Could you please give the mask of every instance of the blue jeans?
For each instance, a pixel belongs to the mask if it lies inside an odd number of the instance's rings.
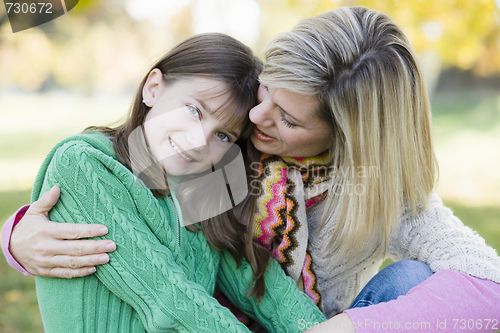
[[[393,300],[402,295],[406,295],[409,290],[426,280],[433,274],[429,266],[421,262],[410,260],[405,260],[396,262],[386,267],[375,275],[362,290],[355,299],[350,307],[351,308],[363,307]]]

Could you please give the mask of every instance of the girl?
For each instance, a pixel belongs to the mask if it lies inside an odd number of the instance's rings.
[[[56,185],[60,188],[61,197],[50,213],[51,219],[58,221],[70,220],[81,223],[99,222],[107,226],[117,250],[111,255],[109,265],[100,267],[94,275],[78,279],[36,278],[38,300],[46,332],[244,332],[249,330],[212,297],[216,285],[241,309],[271,331],[299,331],[297,319],[316,323],[325,317],[282,271],[277,262],[265,260],[256,261],[260,248],[244,242],[246,227],[236,222],[241,212],[227,212],[198,226],[207,233],[198,232],[192,225],[190,232],[183,227],[180,207],[163,174],[179,177],[201,173],[220,161],[232,144],[241,142],[248,132],[248,110],[254,105],[260,66],[250,49],[227,35],[207,34],[192,37],[175,47],[154,65],[142,82],[125,123],[117,128],[95,127],[88,129],[82,134],[64,140],[52,149],[42,165],[34,185],[32,199],[37,200],[42,193]]]

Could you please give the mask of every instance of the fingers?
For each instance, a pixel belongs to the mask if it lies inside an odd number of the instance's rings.
[[[31,205],[26,214],[41,215],[48,216],[48,213],[52,207],[56,204],[59,198],[60,194],[60,188],[56,185],[51,188],[51,191],[46,192],[36,201]]]
[[[86,276],[92,274],[96,271],[95,267],[84,267],[77,269],[71,269],[61,268],[57,267],[59,268],[54,268],[40,274],[41,276],[50,277],[64,278],[69,279],[77,277],[81,277]]]
[[[53,222],[54,224],[45,229],[48,236],[58,239],[67,239],[74,240],[84,238],[89,238],[93,237],[102,236],[108,233],[108,230],[106,226],[98,224],[87,224],[65,223],[57,223]],[[99,251],[102,252],[109,252],[107,251]]]
[[[52,269],[57,268],[77,270],[86,267],[90,267],[107,263],[109,260],[109,255],[104,253],[92,255],[84,256],[75,257],[77,256],[55,256],[49,259],[46,265],[47,268]]]
[[[39,267],[36,272],[37,275],[48,277],[71,278],[76,277],[80,277],[92,274],[97,270],[94,266],[104,264],[109,261],[109,257],[107,253],[98,254],[83,256],[70,256],[60,255],[49,258],[43,262],[43,267]]]
[[[42,255],[63,256],[80,256],[82,257],[99,254],[105,254],[105,252],[111,252],[115,250],[116,246],[114,242],[109,240],[66,240],[64,241],[55,241],[50,243],[50,248],[46,244],[42,244],[38,252]],[[86,265],[80,263],[77,267],[82,267]],[[94,262],[89,265],[94,265],[100,263]]]
[[[41,243],[34,246],[30,256],[23,261],[23,265],[31,274],[49,277],[53,277],[68,278],[85,276],[95,272],[95,266],[107,263],[109,260],[109,256],[106,252],[115,250],[116,246],[114,242],[107,240],[53,240],[48,243]]]
[[[38,269],[37,275],[48,277],[70,278],[86,276],[92,274],[96,271],[95,265],[99,265],[107,263],[109,261],[109,257],[107,253],[98,254],[83,256],[55,256],[47,260],[44,264],[45,267]]]

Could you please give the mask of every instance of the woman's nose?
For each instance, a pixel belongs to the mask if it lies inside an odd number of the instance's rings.
[[[257,125],[264,127],[270,127],[273,125],[274,121],[272,120],[271,113],[271,108],[269,104],[265,99],[264,101],[262,101],[250,110],[249,114],[249,118],[251,122]]]

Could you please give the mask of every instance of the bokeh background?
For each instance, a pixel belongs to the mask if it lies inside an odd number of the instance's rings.
[[[437,191],[463,222],[476,230],[499,252],[500,244],[500,0],[449,0],[443,1],[425,0],[194,0],[80,0],[79,4],[64,16],[38,27],[13,34],[6,16],[6,9],[0,4],[0,225],[21,205],[29,202],[31,185],[43,158],[58,141],[91,125],[107,125],[120,119],[127,111],[137,85],[151,64],[173,45],[192,34],[211,31],[225,32],[245,42],[260,54],[271,36],[292,27],[301,19],[342,5],[362,5],[387,13],[404,29],[417,51],[423,66],[431,95],[438,159],[440,163],[440,180]],[[32,277],[25,277],[8,267],[3,256],[0,260],[0,332],[43,332]]]

